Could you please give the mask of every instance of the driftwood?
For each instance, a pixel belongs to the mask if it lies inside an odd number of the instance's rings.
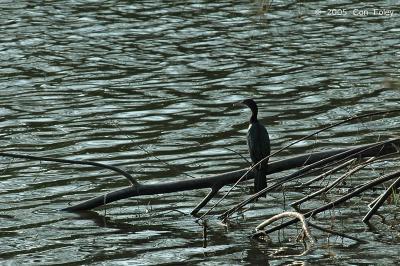
[[[253,172],[248,170],[248,168],[208,177],[163,183],[149,184],[142,184],[138,182],[128,173],[116,167],[94,162],[69,160],[46,157],[16,154],[0,152],[0,156],[35,160],[84,165],[89,165],[114,171],[122,175],[129,180],[132,185],[91,199],[81,203],[63,209],[63,210],[72,212],[90,210],[118,200],[124,199],[137,196],[159,194],[198,189],[203,189],[207,188],[212,190],[207,196],[191,213],[196,214],[199,210],[207,204],[218,191],[223,186],[236,183],[238,180],[245,181],[253,178]],[[314,169],[334,161],[349,160],[349,158],[361,158],[389,154],[397,151],[396,146],[400,146],[400,139],[390,140],[351,148],[331,150],[312,153],[270,163],[268,169],[268,174],[275,173],[299,167],[306,166],[293,174],[277,180],[275,184],[263,191],[269,191],[278,187],[288,181],[299,178]],[[256,198],[257,198],[257,193],[234,208],[223,214],[225,218],[242,206]]]
[[[288,211],[276,215],[264,221],[258,225],[255,229],[258,232],[268,225],[276,221],[286,217],[290,217],[298,219],[300,221],[302,225],[302,229],[305,235],[310,241],[311,245],[315,245],[316,242],[309,229],[308,223],[305,218],[301,213]]]
[[[78,204],[64,209],[66,211],[78,211],[89,210],[119,200],[136,196],[160,194],[165,193],[171,193],[181,191],[208,188],[215,191],[226,185],[235,183],[243,174],[247,172],[247,168],[213,176],[201,178],[171,182],[151,184],[139,184],[134,186],[121,189],[99,196]],[[365,145],[354,148],[332,150],[313,153],[298,156],[288,159],[272,162],[268,166],[268,174],[271,174],[306,165],[310,165],[330,157],[339,155],[336,160],[343,159],[344,154],[352,154],[358,157],[369,157],[396,152],[397,150],[395,146],[400,145],[400,139]],[[253,178],[252,172],[249,172],[244,180],[248,180]],[[206,198],[209,200],[213,194],[211,192]],[[207,203],[203,200],[203,206]],[[194,210],[199,210],[199,206]]]
[[[245,181],[253,178],[253,172],[246,169],[239,170],[208,177],[163,183],[149,184],[142,184],[138,182],[128,173],[116,167],[94,162],[69,160],[18,154],[6,153],[0,153],[0,156],[65,163],[85,165],[89,165],[112,170],[122,175],[130,181],[133,185],[91,199],[81,203],[62,209],[65,211],[80,211],[89,210],[119,200],[137,196],[170,193],[189,190],[210,188],[211,190],[207,197],[191,212],[194,214],[207,204],[218,191],[223,186],[236,183],[244,174],[246,176],[240,181]],[[361,158],[387,154],[392,153],[397,151],[396,146],[400,145],[400,139],[370,144],[352,148],[324,151],[302,155],[291,158],[270,163],[268,169],[268,174],[275,173],[299,167],[306,166],[295,173],[280,179],[272,186],[265,191],[269,191],[288,181],[299,177],[310,170],[336,160],[347,159],[351,156]],[[235,211],[232,209],[225,213],[225,218]],[[249,199],[243,202],[248,202],[257,197],[257,193]]]
[[[133,187],[129,187],[117,190],[94,198],[79,204],[62,209],[68,211],[77,211],[88,210],[119,200],[132,197],[144,195],[150,195],[166,193],[170,193],[189,190],[210,188],[215,190],[226,185],[235,183],[240,177],[246,173],[248,168],[208,177],[169,182],[152,184],[140,184]],[[289,159],[272,162],[269,165],[268,170],[268,174],[276,173],[315,162],[322,159],[347,150],[348,149],[338,149],[297,156]],[[245,177],[244,181],[254,178],[252,170]],[[199,205],[195,208],[198,209]],[[210,194],[206,197],[207,199]]]

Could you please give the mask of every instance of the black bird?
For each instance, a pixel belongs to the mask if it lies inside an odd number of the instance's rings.
[[[269,135],[266,129],[257,119],[258,111],[257,105],[254,100],[250,99],[245,100],[240,103],[247,106],[251,109],[252,113],[250,118],[248,131],[247,134],[247,141],[249,153],[252,161],[253,165],[257,163],[266,157],[270,155],[270,144]],[[265,159],[260,165],[254,168],[254,192],[256,193],[261,190],[267,187],[266,176],[268,163],[268,159]],[[267,194],[263,194],[264,198]]]

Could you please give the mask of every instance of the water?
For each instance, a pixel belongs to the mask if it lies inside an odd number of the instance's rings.
[[[81,1],[34,3],[27,1],[9,2],[1,1],[0,78],[0,120],[2,151],[59,158],[89,160],[110,164],[125,169],[141,182],[161,182],[198,177],[239,169],[247,164],[227,147],[246,156],[245,133],[249,111],[231,106],[234,102],[250,97],[258,101],[262,122],[267,126],[275,150],[326,125],[351,115],[397,108],[400,96],[398,86],[400,63],[399,19],[400,9],[396,1],[337,1],[294,3],[275,1],[268,12],[263,11],[263,1],[170,1]],[[272,235],[273,243],[258,243],[247,238],[260,221],[287,208],[285,202],[300,198],[310,190],[287,189],[285,198],[280,190],[257,203],[228,229],[220,226],[217,219],[210,217],[207,248],[203,248],[202,228],[189,213],[206,194],[207,190],[132,198],[111,204],[104,210],[82,214],[59,212],[62,208],[127,185],[125,179],[111,172],[94,168],[6,158],[2,157],[0,181],[1,259],[4,264],[135,265],[174,264],[283,264],[287,263],[352,264],[375,263],[395,264],[398,260],[398,226],[395,218],[398,207],[391,205],[385,221],[374,217],[375,229],[367,228],[360,222],[374,193],[321,216],[319,224],[371,241],[365,244],[328,235],[314,230],[319,245],[307,255],[295,256],[303,252],[303,245],[287,240],[295,235],[296,229]],[[386,118],[376,117],[363,123],[345,125],[298,144],[273,159],[279,159],[309,151],[352,146],[388,138],[400,130],[398,115],[392,114]],[[390,161],[358,173],[353,179],[360,183],[384,171],[397,170],[396,164]],[[246,197],[250,184],[242,184],[214,213],[220,213]],[[393,10],[393,17],[373,15],[373,8]],[[346,8],[347,15],[334,15],[327,12]],[[353,15],[354,9],[370,11],[365,16]]]

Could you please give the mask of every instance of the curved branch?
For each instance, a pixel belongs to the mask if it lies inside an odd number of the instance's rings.
[[[309,229],[308,224],[303,214],[296,212],[287,211],[276,215],[266,220],[259,224],[256,228],[256,233],[251,237],[256,238],[263,234],[264,233],[260,232],[263,228],[272,223],[283,218],[288,217],[292,217],[299,220],[302,224],[302,228],[305,234],[310,241],[313,246],[316,242],[315,239],[312,235]]]
[[[144,195],[151,195],[165,193],[171,193],[181,191],[197,189],[212,188],[217,184],[221,184],[221,186],[234,183],[246,173],[248,169],[239,170],[208,177],[163,183],[149,184],[140,184],[134,187],[130,187],[117,190],[101,196],[96,197],[76,205],[62,209],[65,211],[78,211],[89,210],[103,205],[109,203],[126,198]],[[317,162],[325,158],[351,150],[355,148],[349,148],[347,149],[340,149],[306,154],[283,160],[271,162],[268,167],[268,174],[279,172]],[[377,143],[381,145],[372,149],[368,149],[358,155],[361,157],[368,157],[375,156],[377,153],[384,154],[396,151],[395,146]],[[253,172],[249,172],[242,181],[248,180],[253,178]],[[362,150],[378,144],[367,144],[358,148]],[[396,139],[390,142],[400,146],[400,139]]]
[[[12,154],[10,153],[0,152],[0,156],[16,158],[43,161],[49,161],[63,163],[71,164],[86,165],[94,166],[99,168],[108,169],[116,172],[122,175],[128,179],[131,184],[135,186],[139,185],[135,178],[125,171],[119,168],[112,166],[100,163],[87,161],[70,160],[66,159],[60,159],[48,157],[35,156],[29,155]]]

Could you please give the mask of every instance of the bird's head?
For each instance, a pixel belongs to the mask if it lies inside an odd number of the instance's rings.
[[[257,121],[257,118],[258,110],[256,102],[252,99],[246,99],[242,101],[235,104],[236,105],[244,105],[250,108],[252,112],[252,115],[250,119],[250,123]]]
[[[248,107],[252,110],[253,113],[257,113],[258,110],[256,102],[252,99],[246,99],[244,100],[239,102],[233,105],[236,105],[234,106],[240,105],[244,105]]]
[[[254,100],[252,99],[246,99],[242,101],[241,100],[240,104],[248,106],[249,108],[253,110],[255,108],[257,108],[257,106]]]

